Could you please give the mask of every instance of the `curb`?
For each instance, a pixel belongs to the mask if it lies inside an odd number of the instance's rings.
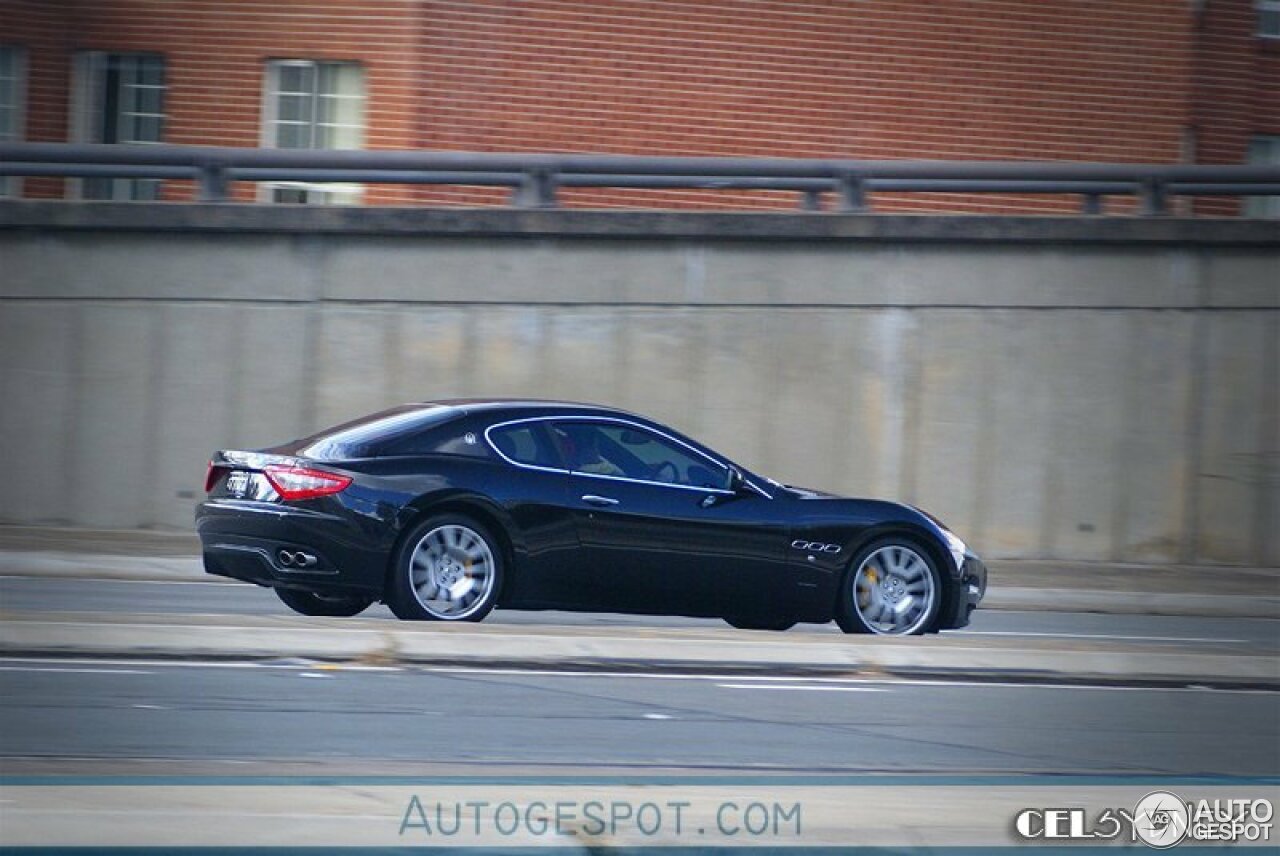
[[[666,669],[769,674],[971,678],[989,680],[1278,689],[1280,685],[1280,662],[1275,657],[1083,645],[963,644],[941,639],[774,639],[741,632],[665,630],[660,634],[622,636],[591,631],[494,632],[477,626],[387,628],[356,624],[347,618],[340,630],[317,618],[302,627],[273,620],[250,621],[233,626],[211,623],[174,624],[125,620],[97,623],[9,616],[0,625],[0,654],[32,656],[104,656],[139,659],[232,660],[277,660],[291,658],[376,665],[499,666],[518,668]]]
[[[1126,591],[1111,591],[1103,592],[1079,589],[1025,587],[989,588],[979,609],[1020,611],[1086,612],[1091,613],[1194,617],[1220,617],[1280,619],[1280,597],[1268,595],[1222,595],[1195,593],[1175,594]]]

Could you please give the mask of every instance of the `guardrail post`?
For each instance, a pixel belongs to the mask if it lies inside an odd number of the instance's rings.
[[[1167,190],[1163,182],[1156,179],[1149,179],[1143,182],[1139,192],[1140,198],[1140,211],[1143,216],[1156,216],[1168,214],[1167,197]]]
[[[1102,194],[1090,193],[1084,195],[1081,208],[1081,213],[1085,215],[1101,215],[1104,211]]]
[[[804,190],[801,196],[800,203],[800,208],[805,211],[819,211],[823,210],[822,195],[822,191],[818,190]]]
[[[217,162],[208,162],[200,165],[199,178],[198,202],[225,202],[228,196],[229,182],[225,165]]]
[[[855,173],[843,173],[838,178],[839,200],[839,210],[844,213],[859,213],[869,211],[870,205],[867,199],[865,179]]]
[[[549,208],[557,206],[555,175],[549,169],[533,169],[523,174],[520,185],[514,188],[512,201],[515,206],[520,207]]]

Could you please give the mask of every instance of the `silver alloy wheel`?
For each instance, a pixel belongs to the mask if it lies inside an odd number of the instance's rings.
[[[853,589],[854,608],[866,627],[874,633],[888,635],[905,635],[917,632],[933,613],[933,607],[938,595],[934,576],[924,558],[912,548],[899,545],[889,545],[880,548],[864,559],[856,572]]]
[[[421,538],[412,552],[410,562],[410,583],[418,603],[434,617],[447,620],[465,619],[483,606],[489,598],[495,582],[495,561],[489,545],[478,532],[461,524],[447,524],[432,529]]]

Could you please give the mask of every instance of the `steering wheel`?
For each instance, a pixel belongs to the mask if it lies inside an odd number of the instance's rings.
[[[663,461],[653,466],[651,470],[651,478],[657,481],[667,483],[676,483],[679,479],[679,473],[678,469],[674,463],[670,461]]]

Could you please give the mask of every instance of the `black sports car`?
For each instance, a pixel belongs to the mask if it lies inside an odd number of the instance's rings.
[[[551,609],[720,617],[739,628],[783,630],[798,622],[837,622],[844,631],[904,635],[964,626],[985,592],[986,568],[945,525],[918,509],[886,501],[841,498],[762,479],[687,437],[641,416],[593,405],[532,401],[456,400],[400,406],[269,450],[216,452],[209,464],[205,500],[195,514],[207,572],[272,587],[287,605],[305,615],[349,616],[383,600],[403,620],[479,621],[494,608]]]

